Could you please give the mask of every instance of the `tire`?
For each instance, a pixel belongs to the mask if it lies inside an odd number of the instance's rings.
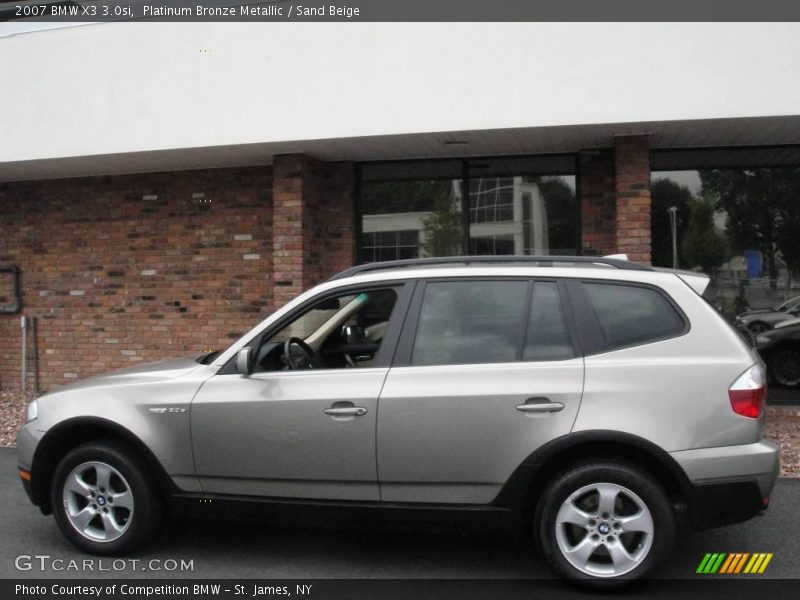
[[[788,347],[778,350],[769,361],[769,365],[773,378],[777,384],[787,388],[796,388],[800,387],[800,349]]]
[[[51,488],[51,503],[57,524],[69,541],[85,552],[100,555],[122,555],[130,552],[153,537],[158,528],[163,509],[157,486],[144,461],[127,447],[112,441],[101,441],[83,444],[69,452],[56,467]]]
[[[675,538],[675,515],[668,496],[661,486],[648,475],[634,467],[619,463],[603,462],[574,467],[555,477],[545,489],[539,501],[535,515],[536,532],[543,552],[552,569],[559,575],[582,586],[600,589],[612,589],[622,587],[643,576],[670,554]]]

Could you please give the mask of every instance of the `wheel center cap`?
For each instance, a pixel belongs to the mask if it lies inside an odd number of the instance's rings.
[[[601,534],[605,535],[606,534],[610,531],[609,525],[606,523],[601,523],[598,528],[598,530]]]
[[[105,497],[101,496],[98,496],[96,499],[97,504],[101,506],[105,505],[106,504],[106,500]]]

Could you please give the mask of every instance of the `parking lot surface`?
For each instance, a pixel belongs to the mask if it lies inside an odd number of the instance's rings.
[[[337,530],[216,521],[176,520],[169,522],[159,540],[128,559],[123,570],[98,571],[96,562],[93,571],[40,569],[41,560],[33,559],[31,570],[19,571],[15,565],[20,555],[45,556],[65,561],[61,565],[90,558],[73,548],[60,533],[52,517],[46,517],[30,504],[17,478],[15,449],[0,449],[0,578],[95,577],[268,578],[272,579],[345,578],[454,578],[551,578],[551,574],[533,547],[531,536],[469,535],[437,533]],[[762,578],[796,578],[800,575],[800,518],[796,518],[800,500],[800,479],[779,479],[772,503],[765,515],[739,525],[702,532],[679,533],[673,557],[653,575],[658,578],[692,578],[706,552],[769,552],[775,554]],[[192,571],[163,571],[171,561],[192,561]],[[163,570],[146,570],[153,559]],[[111,568],[111,559],[104,559],[106,568]]]

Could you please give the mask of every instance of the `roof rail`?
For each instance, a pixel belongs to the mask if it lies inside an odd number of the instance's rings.
[[[557,263],[574,264],[591,264],[608,266],[623,270],[652,271],[651,267],[638,263],[612,257],[580,256],[531,256],[525,255],[507,256],[501,256],[481,255],[483,256],[466,256],[436,257],[377,262],[360,265],[347,269],[331,277],[328,281],[337,280],[368,272],[405,268],[424,267],[442,265],[503,264],[534,264],[538,266],[551,267]]]

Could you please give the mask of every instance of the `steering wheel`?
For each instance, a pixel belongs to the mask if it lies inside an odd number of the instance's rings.
[[[284,344],[284,361],[290,370],[297,370],[305,368],[319,368],[324,367],[324,364],[315,351],[302,339],[295,337],[289,337]],[[292,351],[292,346],[299,348],[303,355],[308,366],[304,367]]]

